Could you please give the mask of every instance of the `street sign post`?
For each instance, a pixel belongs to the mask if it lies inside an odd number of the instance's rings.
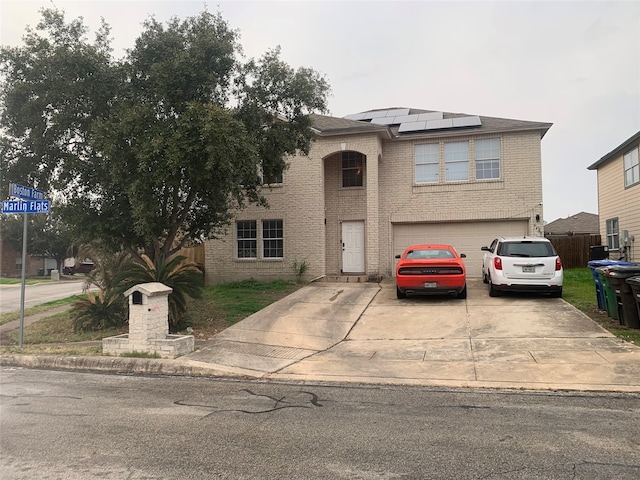
[[[21,284],[20,320],[19,331],[19,348],[23,346],[24,320],[24,308],[26,276],[27,236],[27,214],[49,213],[50,205],[49,200],[44,200],[44,192],[33,188],[17,184],[11,183],[9,187],[9,196],[19,200],[2,200],[2,213],[11,214],[23,214],[23,234],[22,257]]]

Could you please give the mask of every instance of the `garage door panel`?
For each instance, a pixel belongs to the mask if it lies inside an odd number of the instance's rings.
[[[410,245],[430,243],[440,243],[453,245],[461,253],[466,254],[467,258],[464,259],[468,277],[481,277],[483,251],[479,250],[483,246],[488,246],[495,237],[503,235],[526,235],[528,231],[528,221],[517,221],[467,222],[404,224],[393,224],[393,273],[395,273],[396,255],[401,254]]]

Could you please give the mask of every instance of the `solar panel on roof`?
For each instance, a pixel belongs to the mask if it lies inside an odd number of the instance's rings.
[[[453,127],[479,126],[481,125],[481,122],[479,116],[466,116],[468,117],[453,118]]]
[[[440,120],[443,119],[443,112],[431,112],[427,113],[422,113],[418,115],[418,121],[436,120]]]
[[[449,128],[453,127],[453,123],[452,119],[443,119],[441,120],[430,120],[426,122],[426,125],[425,130],[431,130],[438,129]]]
[[[395,115],[393,124],[399,124],[407,122],[414,122],[419,121],[419,115],[417,114],[411,114],[413,115],[408,115],[396,116]]]
[[[398,132],[400,133],[417,131],[421,131],[426,129],[426,123],[428,122],[406,122],[399,125]]]
[[[378,117],[371,119],[370,123],[374,124],[383,125],[391,125],[395,124],[394,119],[397,117]]]
[[[345,119],[354,120],[362,120],[364,113],[358,113],[354,114],[351,114],[347,115],[344,117]]]
[[[386,115],[384,115],[390,117],[393,116],[398,116],[409,115],[410,109],[389,109],[391,110],[386,110]]]

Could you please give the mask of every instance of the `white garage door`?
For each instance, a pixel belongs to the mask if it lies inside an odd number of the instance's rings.
[[[396,254],[401,254],[409,245],[432,243],[440,243],[453,245],[459,253],[463,253],[467,256],[464,260],[468,277],[480,277],[482,269],[482,258],[484,253],[480,250],[482,246],[489,246],[494,238],[498,236],[518,235],[527,235],[528,221],[496,221],[471,223],[467,222],[459,222],[423,224],[393,224],[393,271],[395,275]]]

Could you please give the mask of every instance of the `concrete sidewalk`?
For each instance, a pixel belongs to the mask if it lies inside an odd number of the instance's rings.
[[[565,301],[539,296],[509,296],[490,298],[481,280],[469,280],[467,300],[448,298],[422,298],[396,299],[394,281],[388,280],[380,284],[313,283],[223,331],[197,351],[174,360],[164,360],[104,357],[71,357],[8,355],[0,357],[0,364],[45,368],[63,368],[133,373],[245,377],[289,381],[326,382],[549,390],[640,392],[640,347],[618,339]]]

